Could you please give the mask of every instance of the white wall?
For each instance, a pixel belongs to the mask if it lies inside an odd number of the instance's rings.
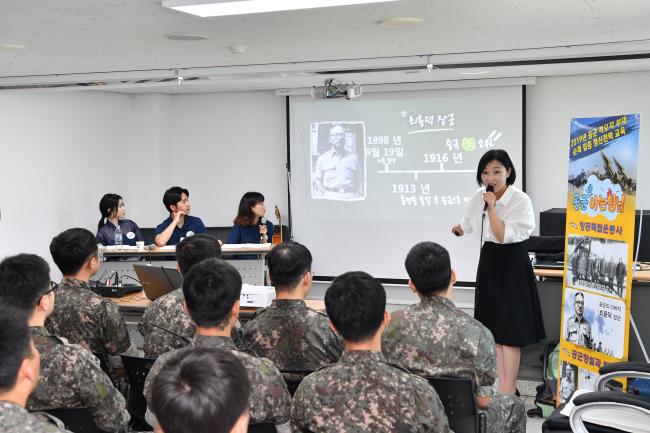
[[[231,93],[174,96],[171,140],[173,159],[173,175],[172,182],[177,181],[189,188],[193,214],[206,217],[212,226],[230,226],[236,214],[240,198],[246,191],[258,191],[266,195],[267,217],[274,221],[273,206],[278,205],[283,215],[287,213],[286,158],[286,131],[285,98],[275,96],[273,92],[239,92]]]
[[[131,119],[129,107],[130,96],[115,94],[103,94],[99,103],[98,95],[87,93],[58,93],[5,93],[0,96],[0,208],[2,212],[0,223],[0,256],[22,252],[34,252],[49,260],[49,244],[52,236],[65,228],[80,226],[94,229],[99,219],[98,202],[102,191],[127,190],[133,179],[123,166],[128,165],[123,157],[131,140]],[[125,176],[111,176],[111,170],[124,172]]]
[[[284,99],[269,92],[172,96],[159,94],[127,95],[99,92],[11,92],[0,94],[0,211],[0,257],[21,252],[34,252],[46,258],[53,267],[52,278],[61,276],[52,264],[48,249],[51,238],[62,230],[72,227],[85,227],[94,232],[99,218],[98,203],[103,193],[114,192],[124,196],[128,217],[143,227],[153,227],[168,216],[161,202],[164,190],[175,184],[189,188],[192,204],[192,214],[200,216],[208,226],[224,226],[232,224],[241,195],[248,190],[259,190],[267,196],[268,216],[273,216],[273,205],[278,205],[285,215],[287,201],[284,165],[286,160],[285,115]]]
[[[287,210],[285,163],[286,158],[285,99],[268,92],[174,95],[150,94],[126,95],[103,92],[41,92],[0,92],[0,257],[21,252],[35,252],[50,260],[48,248],[52,236],[69,227],[80,226],[94,230],[99,216],[98,201],[105,192],[117,192],[125,197],[128,216],[144,227],[155,226],[166,216],[161,200],[165,189],[175,183],[186,187],[191,191],[192,213],[203,218],[207,226],[231,225],[241,193],[250,190],[260,190],[267,197],[268,217],[273,215],[273,205],[278,205],[285,217]],[[649,136],[646,113],[650,113],[650,71],[604,75],[540,78],[527,90],[527,187],[537,214],[550,207],[565,207],[569,126],[570,118],[641,112],[641,155],[639,163],[639,208],[650,208],[649,180],[643,169],[650,161],[645,145]]]
[[[593,117],[634,113],[641,113],[640,144],[640,156],[638,164],[639,179],[637,183],[638,209],[650,209],[650,179],[645,170],[650,160],[650,153],[647,148],[650,136],[650,72],[627,73],[580,76],[538,78],[535,85],[527,87],[526,122],[526,165],[527,191],[531,197],[539,223],[539,212],[555,207],[566,207],[568,168],[568,148],[570,121],[576,117]]]

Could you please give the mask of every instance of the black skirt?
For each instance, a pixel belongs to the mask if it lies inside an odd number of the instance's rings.
[[[485,242],[481,250],[477,274],[475,297],[475,318],[485,325],[492,333],[497,344],[521,347],[538,342],[545,337],[544,326],[534,273],[524,242],[509,244],[500,244]]]

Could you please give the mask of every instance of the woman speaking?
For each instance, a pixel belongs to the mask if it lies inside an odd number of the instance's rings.
[[[460,223],[452,228],[452,232],[458,236],[473,232],[479,233],[483,242],[476,278],[475,307],[475,318],[491,330],[495,340],[500,393],[515,393],[521,353],[521,347],[540,341],[545,336],[542,316],[535,279],[525,243],[536,226],[532,204],[528,195],[513,185],[516,177],[515,169],[507,152],[500,149],[487,151],[480,159],[475,179],[481,187],[468,202],[465,214]]]
[[[265,198],[260,192],[247,192],[242,197],[240,201],[237,215],[234,220],[234,225],[227,240],[226,244],[259,243],[264,243],[271,242],[273,234],[273,223],[264,219],[266,210],[264,202]]]

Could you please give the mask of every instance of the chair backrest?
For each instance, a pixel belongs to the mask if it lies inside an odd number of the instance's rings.
[[[224,242],[226,241],[232,229],[232,226],[228,227],[206,227],[207,231],[207,235],[208,234]]]
[[[154,243],[155,235],[155,228],[146,228],[140,227],[140,232],[143,239],[145,243],[145,245],[150,245]]]
[[[146,400],[143,394],[145,379],[156,359],[144,358],[121,355],[121,358],[126,371],[127,377],[129,381],[129,389],[127,401],[127,409],[132,417],[143,420],[146,412],[147,404]]]
[[[251,424],[249,424],[247,432],[250,433],[276,433],[276,428],[274,423],[266,422],[265,423]]]
[[[450,427],[455,433],[479,433],[478,415],[473,392],[473,384],[470,378],[447,376],[440,376],[438,377],[427,377],[428,382],[434,387],[445,409]]]
[[[293,397],[297,389],[301,382],[305,377],[314,371],[300,371],[282,370],[281,373],[284,379],[291,397]]]
[[[208,234],[212,236],[225,242],[229,235],[232,229],[232,226],[223,226],[219,227],[206,227]],[[140,231],[144,241],[146,245],[154,244],[155,232],[155,228],[146,228],[140,227]],[[283,234],[284,240],[289,240],[291,236],[291,232],[287,225],[283,225]],[[280,229],[278,225],[274,225],[274,232],[279,233]]]
[[[87,408],[61,408],[57,409],[50,409],[43,411],[57,418],[63,422],[66,429],[74,433],[103,433],[103,431],[98,428],[91,414]]]
[[[106,354],[97,352],[90,352],[99,360],[100,364],[100,368],[113,380],[114,373],[109,367],[107,359]]]

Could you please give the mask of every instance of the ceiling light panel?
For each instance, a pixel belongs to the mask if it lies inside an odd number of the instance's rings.
[[[202,17],[222,16],[248,14],[305,9],[332,7],[339,6],[386,2],[399,0],[311,0],[307,1],[303,0],[215,0],[211,1],[203,0],[162,0],[162,6],[168,8]]]

